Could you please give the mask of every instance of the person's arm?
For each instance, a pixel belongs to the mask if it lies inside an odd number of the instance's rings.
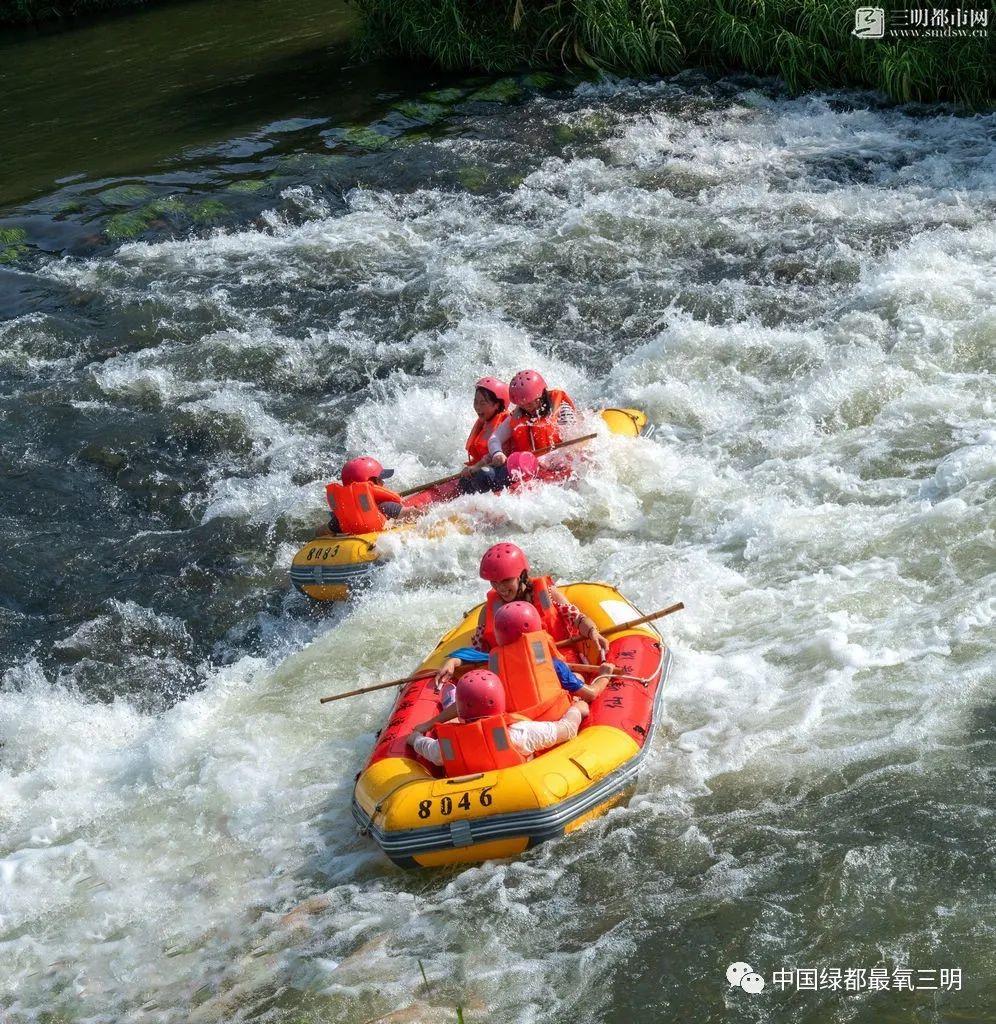
[[[376,503],[391,502],[399,504],[403,504],[403,499],[400,494],[380,485],[371,484],[374,499]]]
[[[438,671],[434,679],[437,688],[448,682],[452,681],[454,674],[461,663],[460,659],[456,657],[449,657],[443,664]]]
[[[504,447],[511,441],[512,417],[507,417],[492,434],[488,442],[488,449],[492,464],[501,465],[505,462]]]
[[[552,600],[578,632],[580,638],[590,640],[595,643],[599,651],[600,656],[604,658],[608,652],[609,642],[604,638],[591,618],[583,613],[574,605],[555,587],[551,587],[549,592]]]
[[[476,649],[487,653],[487,649],[484,645],[483,636],[486,623],[486,605],[482,605],[479,615],[477,625],[471,639],[471,646]]]
[[[565,661],[555,658],[554,667],[561,685],[572,697],[577,698],[590,704],[604,689],[608,682],[608,678],[604,673],[588,684],[577,674],[572,671]],[[605,663],[601,668],[605,669]]]
[[[455,649],[438,670],[434,679],[437,689],[443,684],[453,681],[454,674],[461,665],[470,664],[485,666],[488,661],[488,655],[479,649],[472,646]]]
[[[604,661],[600,666],[600,674],[589,683],[583,685],[581,689],[577,690],[573,695],[581,698],[590,704],[595,699],[605,690],[611,680],[615,665]]]
[[[527,756],[553,747],[576,737],[581,722],[587,714],[587,706],[580,704],[573,704],[558,722],[543,722],[527,721],[514,723],[508,730],[513,744],[519,752]]]
[[[443,762],[439,741],[414,732],[407,737],[407,742],[418,754],[431,763],[441,766]]]
[[[454,703],[432,718],[413,727],[412,735],[421,735],[438,724],[449,721],[457,717],[457,705]]]

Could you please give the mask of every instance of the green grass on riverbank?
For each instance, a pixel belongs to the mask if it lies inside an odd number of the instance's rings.
[[[668,74],[689,66],[781,76],[791,91],[832,86],[873,87],[900,101],[950,101],[974,107],[984,106],[993,94],[993,66],[988,38],[860,39],[852,35],[855,7],[874,0],[488,0],[352,0],[364,20],[363,46],[368,53],[394,53],[434,61],[444,68],[506,71],[519,67],[586,66],[627,75]],[[953,8],[987,10],[989,32],[996,31],[991,0],[965,0]]]

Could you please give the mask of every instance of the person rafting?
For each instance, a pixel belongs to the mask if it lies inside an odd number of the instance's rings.
[[[510,454],[521,452],[541,453],[564,440],[564,431],[575,424],[577,417],[575,403],[564,390],[549,389],[542,375],[534,370],[522,370],[514,376],[509,385],[509,400],[517,407],[492,435],[488,446],[493,466],[500,467],[506,463]]]
[[[327,485],[326,494],[331,514],[327,529],[330,534],[361,534],[383,530],[391,520],[402,514],[402,496],[384,486],[384,480],[393,475],[394,469],[385,469],[377,459],[369,456],[362,456],[346,462],[342,469],[339,483],[334,482]]]
[[[562,441],[564,431],[574,424],[577,418],[574,402],[564,391],[548,389],[544,378],[535,370],[524,370],[515,375],[508,387],[508,400],[517,407],[510,414],[506,414],[490,433],[487,444],[487,459],[482,459],[474,473],[464,476],[459,487],[465,493],[477,493],[502,490],[518,479],[530,479],[539,469],[536,453],[545,451]]]
[[[488,654],[488,665],[505,683],[511,704],[530,718],[542,717],[558,706],[558,698],[563,692],[590,703],[605,689],[614,666],[604,661],[600,667],[600,673],[591,684],[586,684],[559,655],[552,636],[543,626],[540,614],[531,603],[516,601],[503,606],[495,615],[496,644]]]
[[[499,676],[487,669],[476,669],[466,674],[456,685],[454,720],[436,724],[436,738],[427,737],[416,730],[406,740],[417,753],[429,762],[443,767],[446,776],[455,777],[510,767],[524,763],[536,754],[574,738],[582,721],[590,713],[583,702],[569,703],[557,721],[535,721],[507,711],[506,687]]]
[[[509,709],[530,718],[554,719],[563,712],[570,697],[592,703],[609,683],[614,666],[606,661],[601,664],[598,676],[588,685],[560,658],[552,637],[544,628],[539,612],[528,602],[516,601],[500,607],[495,616],[496,645],[486,654],[474,648],[462,648],[455,650],[443,668],[453,666],[450,672],[437,674],[436,684],[440,691],[441,712],[431,720],[415,727],[418,732],[456,717],[454,672],[462,664],[485,664],[504,682]]]
[[[508,385],[495,377],[486,376],[476,382],[473,405],[477,417],[466,443],[467,461],[462,471],[459,486],[462,493],[479,493],[494,489],[494,469],[491,464],[492,457],[489,451],[489,441],[494,433],[508,417],[509,393]]]
[[[497,643],[494,620],[499,608],[516,601],[523,601],[532,604],[539,614],[542,626],[555,641],[576,637],[580,640],[592,640],[603,658],[608,651],[608,643],[598,630],[593,620],[582,613],[556,588],[550,576],[531,577],[529,562],[524,552],[517,545],[507,542],[494,545],[485,552],[479,567],[479,576],[492,584],[480,613],[477,627],[471,639],[471,647],[481,652],[488,653]],[[450,658],[441,669],[436,681],[444,682],[451,677],[460,659]]]

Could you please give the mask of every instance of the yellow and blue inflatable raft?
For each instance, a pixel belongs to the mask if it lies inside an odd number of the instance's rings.
[[[614,679],[594,703],[576,738],[515,767],[457,778],[443,778],[441,770],[418,757],[405,741],[414,726],[438,714],[441,704],[432,677],[453,650],[468,645],[477,622],[480,605],[443,638],[415,675],[424,675],[407,684],[399,694],[367,764],[356,779],[352,807],[355,820],[395,864],[408,868],[462,864],[515,855],[541,842],[564,835],[628,798],[634,789],[640,765],[648,749],[660,712],[664,685],[671,667],[671,654],[656,629],[648,623],[613,635],[608,657],[627,678]],[[559,589],[603,630],[640,617],[641,613],[614,588],[605,583],[576,583]],[[580,640],[576,651],[565,656],[596,660],[594,646]]]
[[[292,561],[290,574],[293,585],[311,599],[318,601],[347,600],[350,594],[374,570],[381,559],[377,544],[381,531],[354,535],[336,535],[313,538],[299,550]],[[633,409],[604,409],[599,414],[612,434],[634,437],[641,434],[647,423],[647,416],[641,411]],[[456,480],[409,496],[404,502],[405,508],[424,508],[454,499],[459,493]],[[549,469],[542,469],[536,479],[546,482],[565,481],[576,469],[582,455],[578,454]],[[412,529],[409,523],[390,530]]]

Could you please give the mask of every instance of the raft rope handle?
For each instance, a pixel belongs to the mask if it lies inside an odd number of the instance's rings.
[[[642,435],[642,428],[640,425],[638,416],[628,409],[613,407],[603,410],[603,412],[617,412],[629,417],[637,431],[637,436]]]

